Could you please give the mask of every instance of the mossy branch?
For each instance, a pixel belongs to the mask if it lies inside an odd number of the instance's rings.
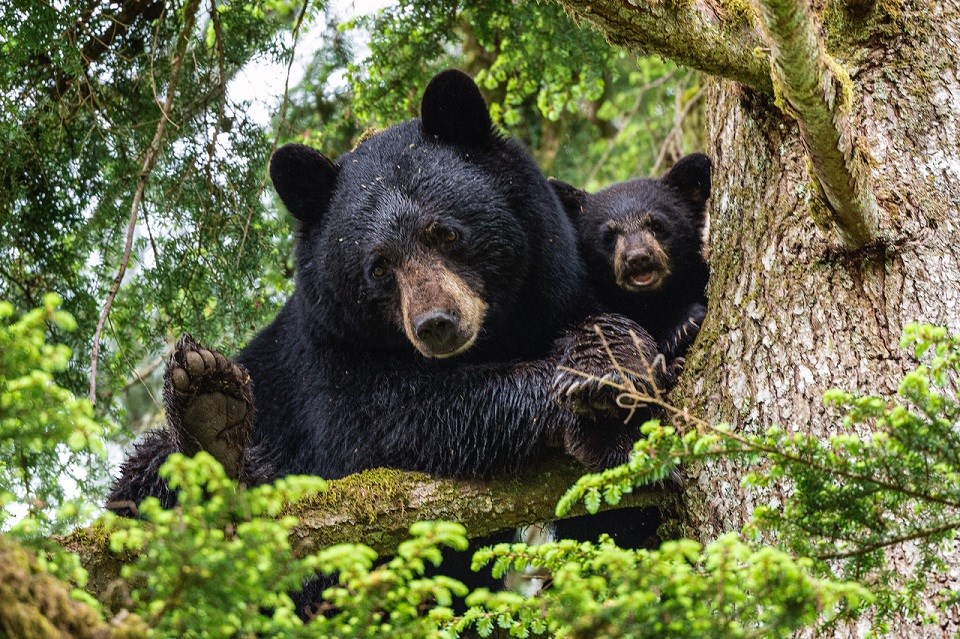
[[[561,496],[584,472],[584,468],[569,458],[557,455],[530,466],[513,476],[484,481],[442,479],[419,473],[387,469],[374,469],[329,482],[327,491],[287,509],[300,520],[290,535],[295,554],[303,555],[334,544],[348,542],[364,543],[383,553],[390,553],[407,537],[410,524],[424,520],[448,520],[463,523],[470,536],[479,536],[536,522],[555,519],[555,507]],[[110,553],[107,536],[101,527],[95,525],[76,532],[61,541],[66,548],[77,553],[90,575],[89,590],[103,599],[117,586],[123,560]],[[627,495],[617,507],[655,506],[669,516],[679,509],[679,495],[664,488],[649,488]],[[584,514],[582,508],[566,516]]]
[[[878,209],[871,185],[869,164],[860,146],[850,121],[852,86],[849,76],[839,64],[829,56],[819,35],[819,28],[805,0],[754,0],[761,26],[770,49],[770,64],[777,95],[784,109],[797,120],[813,173],[827,209],[827,218],[843,243],[852,247],[862,247],[875,241],[877,235]]]
[[[770,94],[773,90],[768,65],[754,51],[762,45],[761,37],[740,10],[719,11],[708,2],[689,0],[598,0],[587,2],[575,0],[557,0],[574,19],[587,21],[599,28],[611,43],[637,53],[659,55],[685,66],[742,83]],[[733,9],[737,8],[736,0],[730,0]]]

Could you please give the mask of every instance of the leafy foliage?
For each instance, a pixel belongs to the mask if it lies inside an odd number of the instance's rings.
[[[751,549],[730,533],[703,548],[691,539],[666,543],[657,551],[619,549],[608,537],[596,544],[567,541],[531,548],[521,545],[501,545],[475,554],[475,568],[493,562],[493,575],[501,575],[511,567],[522,569],[527,563],[550,569],[553,581],[550,589],[538,598],[525,599],[513,593],[477,591],[468,600],[472,607],[460,622],[473,624],[482,636],[488,636],[495,625],[509,630],[511,636],[544,635],[560,637],[667,637],[688,638],[789,637],[797,629],[855,614],[871,597],[860,585],[817,579],[811,575],[809,560],[799,560],[772,548]]]
[[[704,548],[691,541],[669,542],[657,551],[619,549],[607,538],[596,544],[565,541],[535,547],[505,544],[479,551],[474,558],[474,570],[491,564],[494,577],[530,564],[550,569],[554,584],[537,598],[478,590],[467,596],[468,611],[457,616],[451,607],[454,597],[468,595],[465,585],[444,575],[425,577],[427,565],[440,566],[442,545],[460,550],[467,548],[466,530],[456,523],[420,522],[411,527],[411,538],[398,546],[395,556],[379,564],[374,550],[361,544],[340,544],[296,560],[287,539],[296,519],[280,516],[282,505],[324,487],[318,479],[288,477],[271,486],[239,489],[211,457],[201,452],[193,461],[175,454],[161,471],[180,492],[178,508],[165,512],[154,499],[141,504],[143,520],[109,519],[113,551],[133,551],[140,556],[123,570],[123,576],[136,586],[131,595],[132,609],[147,620],[158,636],[194,637],[213,636],[231,637],[246,633],[282,637],[458,637],[472,628],[488,637],[497,626],[513,636],[610,637],[787,637],[795,629],[856,614],[871,598],[860,585],[813,578],[808,560],[798,560],[771,548],[752,549],[730,535]],[[294,614],[288,594],[314,573],[337,574],[337,585],[327,589],[316,616],[304,626]]]
[[[949,335],[943,327],[914,324],[906,326],[901,345],[923,362],[903,378],[896,397],[862,396],[837,389],[825,393],[824,402],[843,414],[835,433],[827,439],[775,426],[761,435],[740,435],[674,410],[674,421],[686,429],[685,433],[653,421],[642,426],[646,437],[637,442],[628,465],[584,477],[561,499],[557,513],[563,513],[579,500],[594,512],[602,501],[613,503],[637,486],[664,478],[675,466],[720,457],[738,457],[754,465],[744,482],[758,491],[777,485],[787,497],[781,508],[760,506],[747,533],[766,535],[796,556],[813,557],[821,574],[835,574],[869,583],[877,598],[878,628],[882,632],[884,615],[903,610],[925,616],[931,575],[944,570],[946,558],[952,556],[960,522],[960,403],[957,392],[960,375],[960,335]],[[890,550],[907,543],[914,557],[912,574],[903,576],[888,562]],[[944,592],[940,604],[945,607],[957,603],[958,592]]]
[[[248,118],[247,104],[230,102],[226,84],[246,61],[260,57],[279,58],[288,50],[282,37],[294,9],[288,1],[264,0],[239,4],[200,4],[199,29],[189,30],[187,52],[176,85],[170,84],[171,52],[197,3],[142,2],[91,3],[74,0],[50,4],[16,0],[0,6],[0,49],[5,60],[0,71],[0,137],[6,149],[0,164],[0,296],[22,307],[37,306],[44,291],[58,291],[81,329],[67,338],[76,355],[62,382],[76,392],[84,387],[90,342],[108,285],[118,269],[135,188],[160,117],[160,100],[174,94],[166,137],[161,140],[157,164],[150,174],[135,229],[131,267],[106,326],[107,355],[99,389],[104,398],[121,389],[139,364],[153,360],[186,326],[228,349],[239,344],[277,308],[277,293],[288,290],[282,270],[289,246],[287,221],[275,209],[263,215],[260,202],[270,145],[267,127]]]
[[[301,86],[293,92],[289,133],[334,155],[351,147],[366,127],[380,127],[417,115],[421,90],[436,72],[453,65],[475,76],[489,101],[494,119],[511,134],[526,142],[545,171],[591,190],[615,181],[663,170],[671,161],[701,145],[701,122],[694,107],[700,94],[698,77],[656,58],[637,58],[612,47],[588,27],[576,24],[555,4],[458,1],[430,2],[403,0],[375,14],[344,21],[319,51]],[[370,50],[359,60],[349,44],[350,34],[365,32]],[[337,82],[342,73],[350,83],[345,87]],[[680,106],[681,119],[668,105]]]
[[[60,309],[61,301],[57,295],[49,294],[43,297],[43,306],[17,316],[10,302],[0,301],[0,507],[0,527],[12,526],[18,536],[37,537],[65,531],[90,517],[93,502],[102,494],[104,439],[112,427],[96,420],[90,403],[57,384],[54,376],[67,367],[72,351],[63,344],[51,344],[46,341],[50,327],[69,332],[77,327],[71,315]],[[19,515],[19,523],[11,520],[13,514]]]
[[[423,577],[428,564],[439,565],[442,545],[462,550],[468,546],[463,526],[441,522],[419,522],[411,527],[411,538],[400,544],[394,557],[378,565],[376,552],[363,544],[339,544],[296,559],[288,538],[297,518],[282,514],[285,505],[324,489],[324,482],[318,478],[289,476],[270,485],[247,489],[236,486],[212,457],[202,451],[193,459],[173,454],[160,471],[179,492],[177,508],[164,511],[155,498],[141,503],[139,520],[110,517],[106,520],[112,551],[136,553],[137,559],[123,568],[122,576],[135,586],[130,595],[130,607],[147,620],[157,637],[345,637],[432,636],[453,617],[451,598],[467,594],[462,584],[445,576]],[[336,574],[338,583],[326,591],[317,616],[306,626],[295,614],[290,594],[317,573]]]

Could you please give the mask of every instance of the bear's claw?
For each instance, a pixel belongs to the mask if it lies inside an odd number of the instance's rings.
[[[589,319],[571,334],[571,342],[552,381],[552,391],[555,399],[576,413],[597,416],[616,416],[622,409],[617,399],[625,393],[641,396],[655,396],[669,385],[671,378],[666,359],[659,353],[648,333],[627,318],[615,315],[605,315]]]

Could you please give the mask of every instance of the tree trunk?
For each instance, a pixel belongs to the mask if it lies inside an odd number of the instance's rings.
[[[773,425],[826,436],[843,425],[821,405],[822,393],[833,386],[864,393],[895,394],[901,375],[915,364],[897,345],[905,323],[917,320],[960,329],[960,218],[956,215],[960,199],[960,0],[878,0],[865,18],[836,8],[848,3],[830,2],[833,13],[822,13],[829,53],[850,72],[853,85],[851,123],[870,158],[874,191],[880,212],[880,243],[857,251],[841,248],[814,222],[825,218],[797,123],[779,109],[773,96],[728,79],[712,79],[708,93],[708,151],[715,164],[711,213],[709,313],[673,400],[713,423],[727,422],[739,433],[758,433]],[[705,540],[742,526],[757,503],[745,498],[740,483],[743,471],[730,462],[688,470],[686,506],[690,531]],[[622,12],[668,11],[670,3],[624,3],[619,0],[595,0],[587,10],[582,3],[560,0],[572,15],[592,21],[612,40],[636,51],[659,52],[636,22],[615,18]],[[928,637],[958,631],[958,627],[920,627],[915,620],[901,620],[890,636]],[[933,576],[932,590],[958,585],[944,576]],[[907,566],[906,552],[898,548],[892,554],[894,565]]]

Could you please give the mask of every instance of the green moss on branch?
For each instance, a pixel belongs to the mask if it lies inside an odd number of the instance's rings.
[[[700,9],[702,3],[683,1],[629,0],[595,0],[591,2],[581,2],[577,0],[557,0],[574,19],[588,21],[600,29],[611,43],[641,54],[656,54],[703,72],[737,81],[767,93],[773,90],[768,65],[754,51],[763,44],[757,33],[748,20],[749,13],[740,0],[730,0],[724,5],[727,21]]]
[[[535,522],[554,519],[554,509],[559,498],[586,471],[569,458],[558,455],[524,469],[514,476],[497,478],[489,481],[440,479],[425,474],[388,469],[374,469],[329,482],[327,492],[289,507],[286,511],[301,520],[291,533],[291,543],[296,553],[301,555],[344,541],[364,543],[383,553],[394,552],[399,542],[407,538],[410,525],[421,520],[448,520],[463,523],[471,536],[478,536]],[[76,532],[64,541],[64,545],[79,555],[90,576],[89,590],[101,597],[113,590],[123,561],[109,552],[108,539],[97,525]],[[655,506],[668,515],[677,513],[680,498],[676,492],[653,488],[627,495],[618,507]],[[584,514],[581,508],[568,516]]]
[[[805,0],[755,0],[761,25],[770,48],[770,62],[778,104],[797,119],[813,173],[820,189],[830,223],[843,243],[852,247],[862,247],[876,241],[878,225],[878,209],[871,185],[870,168],[850,122],[852,86],[846,71],[827,54],[817,26]]]
[[[32,554],[6,537],[0,536],[0,636],[22,639],[46,639],[52,637],[69,637],[77,639],[145,639],[149,636],[147,627],[139,618],[131,615],[116,619],[111,623],[105,622],[93,608],[70,597],[69,586],[43,571]]]

